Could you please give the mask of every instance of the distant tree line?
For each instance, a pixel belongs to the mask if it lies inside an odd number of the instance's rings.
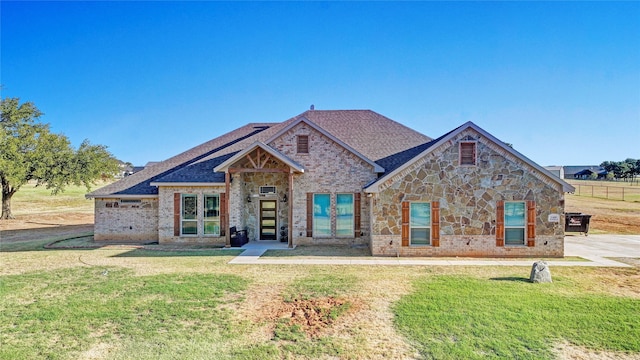
[[[599,165],[607,171],[607,179],[615,179],[617,180],[622,179],[625,181],[632,181],[638,176],[640,176],[640,159],[627,158],[626,160],[622,161],[604,161]]]

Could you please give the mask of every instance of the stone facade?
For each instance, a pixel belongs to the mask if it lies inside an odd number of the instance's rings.
[[[563,214],[564,202],[562,187],[546,175],[537,172],[532,167],[472,129],[467,129],[418,160],[380,186],[380,192],[374,195],[372,214],[373,219],[371,249],[373,255],[400,256],[491,256],[508,257],[531,256],[563,256],[564,242],[563,220],[557,223],[547,221],[549,214]],[[513,201],[534,200],[536,204],[535,246],[496,246],[496,216],[498,200]],[[439,202],[440,214],[440,246],[401,246],[401,205],[402,201]],[[476,166],[459,166],[459,141],[472,141],[476,143]]]
[[[135,199],[105,198],[95,198],[95,213],[94,239],[97,241],[130,241],[134,242],[147,241],[155,241],[158,237],[158,200],[153,198]]]

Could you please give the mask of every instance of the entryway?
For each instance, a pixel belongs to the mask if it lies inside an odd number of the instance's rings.
[[[260,233],[259,240],[277,240],[277,200],[260,200]]]

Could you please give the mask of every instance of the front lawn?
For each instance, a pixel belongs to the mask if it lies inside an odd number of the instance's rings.
[[[425,278],[415,281],[415,291],[401,299],[395,306],[395,322],[402,333],[414,343],[425,358],[444,359],[469,359],[502,358],[533,359],[554,358],[553,347],[564,340],[575,345],[597,350],[636,353],[640,352],[640,300],[589,292],[567,278],[557,277],[552,284],[533,284],[519,277],[479,278],[464,276],[448,275]]]

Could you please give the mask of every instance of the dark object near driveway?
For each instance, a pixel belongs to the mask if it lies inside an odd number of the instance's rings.
[[[230,239],[231,247],[240,247],[247,243],[248,241],[247,235],[247,231],[245,230],[239,230],[239,232],[235,226],[230,228]]]
[[[565,232],[577,232],[584,233],[586,237],[588,235],[590,219],[592,215],[590,215],[579,213],[565,213]]]

